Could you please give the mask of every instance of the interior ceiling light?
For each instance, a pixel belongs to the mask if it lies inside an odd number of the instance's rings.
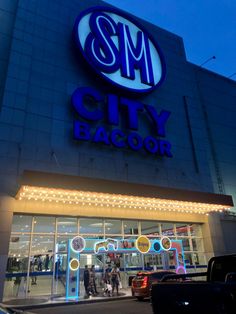
[[[126,210],[126,208],[137,210],[154,211],[167,211],[203,214],[208,214],[211,212],[222,212],[230,209],[230,207],[226,205],[184,201],[172,200],[157,198],[130,196],[125,195],[82,191],[39,187],[29,186],[22,186],[16,196],[16,199],[21,200],[40,201],[44,201],[66,204],[69,206],[71,205],[84,206],[101,207],[105,206],[114,208],[115,207]]]

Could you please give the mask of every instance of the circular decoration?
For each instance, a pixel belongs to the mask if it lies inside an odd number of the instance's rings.
[[[148,252],[150,250],[151,244],[150,240],[145,236],[139,236],[135,243],[136,247],[138,251],[144,254]]]
[[[79,268],[79,264],[80,266],[79,260],[75,258],[74,258],[69,262],[69,266],[72,271],[77,271]]]
[[[159,252],[161,248],[160,243],[159,242],[155,242],[153,246],[153,249],[157,252]]]
[[[186,272],[185,267],[184,266],[180,266],[176,269],[176,273],[179,274],[185,274]]]
[[[164,58],[160,48],[156,41],[141,24],[130,16],[115,8],[97,6],[82,11],[75,21],[74,30],[75,42],[86,61],[96,72],[108,82],[120,88],[139,93],[149,92],[161,85],[165,78],[166,71],[166,67]]]
[[[161,244],[162,249],[166,251],[170,250],[172,245],[172,244],[171,240],[167,237],[163,237],[160,242]]]
[[[74,237],[71,241],[71,245],[70,245],[72,250],[77,253],[79,253],[85,249],[85,244],[86,246],[85,240],[84,238],[80,236],[78,236]]]

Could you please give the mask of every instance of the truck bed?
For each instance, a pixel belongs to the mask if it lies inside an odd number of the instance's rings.
[[[174,282],[162,282],[152,286],[151,298],[153,310],[153,313],[158,314],[170,313],[177,314],[191,313],[192,314],[198,313],[199,314],[236,314],[236,283],[212,282],[197,282],[184,282],[180,283]]]

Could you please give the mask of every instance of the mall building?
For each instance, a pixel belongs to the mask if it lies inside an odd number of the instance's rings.
[[[44,296],[65,298],[83,295],[83,268],[95,265],[98,289],[102,289],[102,279],[105,268],[119,265],[123,287],[128,287],[134,274],[139,270],[173,269],[177,272],[205,271],[208,260],[214,255],[236,253],[236,219],[234,205],[236,194],[236,107],[236,82],[186,61],[183,41],[180,37],[100,1],[62,0],[2,0],[0,4],[1,23],[0,28],[0,160],[0,301]],[[72,278],[76,278],[76,287],[71,287]]]

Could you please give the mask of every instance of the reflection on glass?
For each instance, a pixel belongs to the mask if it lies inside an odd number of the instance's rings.
[[[111,234],[111,235],[114,234],[121,234],[121,221],[119,220],[105,220],[104,225],[105,223],[105,233],[106,235]]]
[[[194,265],[193,264],[192,254],[190,253],[184,253],[185,262],[186,266],[190,265]]]
[[[164,236],[174,236],[174,227],[173,223],[161,223],[161,228],[163,237]]]
[[[25,272],[26,274],[28,267],[28,257],[16,256],[17,257],[11,256],[9,256],[8,259],[7,263],[7,267],[6,271],[9,273],[20,273]]]
[[[202,239],[194,238],[192,238],[192,242],[193,250],[196,251],[201,251],[199,252],[203,251],[203,243]]]
[[[184,223],[176,223],[176,235],[179,236],[188,236],[188,225]]]
[[[20,215],[14,215],[13,217],[12,228],[12,232],[31,232],[32,220],[32,216]]]
[[[201,226],[200,224],[192,224],[188,227],[190,227],[190,233],[192,236],[201,237],[202,237]]]
[[[193,253],[193,261],[195,265],[201,265],[205,266],[207,264],[206,261],[205,255],[200,253]]]
[[[129,221],[125,221],[123,222],[124,228],[124,234],[137,235],[138,235],[138,223],[137,221],[127,220]]]
[[[71,239],[71,237],[69,236],[57,236],[56,245],[56,252],[58,253],[63,252],[67,252],[67,248],[69,239]]]
[[[79,233],[82,234],[103,234],[103,220],[101,219],[97,219],[81,218],[79,221]]]
[[[33,225],[33,232],[36,233],[51,233],[55,232],[55,217],[36,216],[35,216],[34,218]]]
[[[190,243],[188,238],[183,238],[182,241],[184,251],[190,251]]]
[[[57,219],[57,233],[75,233],[75,235],[78,231],[77,222],[77,218],[64,217],[60,217],[58,218]]]
[[[125,259],[124,262],[125,265],[124,265],[126,269],[133,268],[142,267],[142,258],[140,253],[132,253],[130,254],[124,254]]]
[[[50,236],[39,235],[35,235],[34,237],[33,235],[31,251],[33,255],[38,255],[46,253],[52,253],[54,249],[54,237]]]
[[[30,236],[28,235],[22,234],[18,234],[16,235],[12,234],[10,239],[9,250],[9,255],[15,257],[28,257],[29,253],[29,246]]]
[[[141,224],[141,234],[143,235],[156,236],[160,235],[159,226],[160,225],[156,222],[142,221]]]

